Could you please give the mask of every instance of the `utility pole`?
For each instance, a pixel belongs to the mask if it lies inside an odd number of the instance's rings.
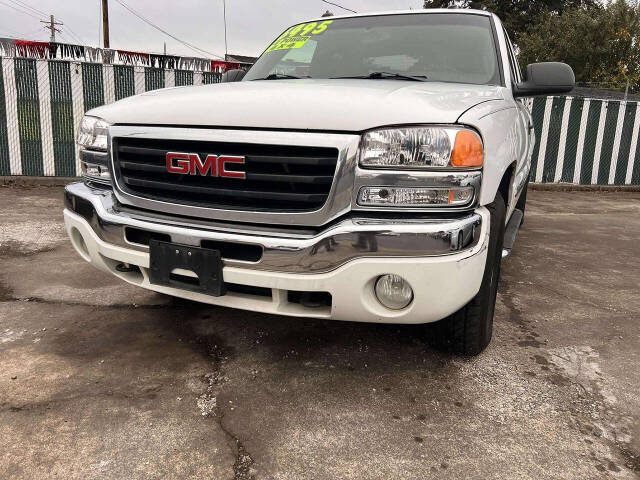
[[[109,35],[109,27],[108,4],[108,0],[102,0],[102,18],[103,36],[104,48],[110,48]]]
[[[62,26],[64,24],[61,22],[56,22],[54,18],[54,15],[50,15],[50,20],[48,21],[43,21],[41,20],[40,22],[45,24],[44,28],[50,30],[50,39],[51,43],[56,41],[55,34],[57,32],[62,34],[61,30],[57,29],[56,26],[58,25]]]
[[[228,54],[227,39],[227,31],[226,10],[226,0],[223,0],[223,6],[224,26],[225,47],[225,61],[227,61]]]

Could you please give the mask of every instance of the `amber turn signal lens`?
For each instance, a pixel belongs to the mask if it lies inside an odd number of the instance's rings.
[[[478,167],[483,165],[483,145],[478,135],[471,131],[467,130],[462,130],[457,133],[454,147],[451,158],[451,165],[457,167]]]

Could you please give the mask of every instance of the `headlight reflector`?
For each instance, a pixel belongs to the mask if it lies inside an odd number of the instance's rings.
[[[391,128],[375,130],[365,133],[362,139],[360,151],[360,163],[361,167],[378,168],[417,168],[478,167],[482,165],[483,146],[480,137],[473,130],[456,127],[407,127],[403,128]]]
[[[77,139],[78,147],[78,152],[82,175],[87,181],[109,184],[111,183],[111,177],[108,164],[107,139],[109,124],[103,120],[99,118],[91,116],[84,116],[79,127]]]
[[[474,193],[474,188],[470,186],[466,187],[443,188],[433,187],[362,187],[359,192],[358,197],[358,205],[365,206],[415,207],[438,206],[460,206],[468,204],[472,201]]]
[[[94,150],[107,151],[107,136],[109,124],[100,118],[89,116],[83,116],[78,132],[78,138],[77,142],[80,147]]]

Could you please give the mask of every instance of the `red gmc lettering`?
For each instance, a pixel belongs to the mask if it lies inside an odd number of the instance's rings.
[[[189,154],[183,153],[179,153],[169,152],[166,156],[166,168],[170,173],[185,174],[189,173],[190,167]]]
[[[245,157],[239,156],[219,156],[210,154],[203,160],[197,153],[183,153],[169,152],[166,156],[166,165],[167,171],[171,173],[184,174],[219,177],[242,179],[246,179],[246,173],[241,171],[231,171],[226,169],[227,164],[234,163],[245,164]]]
[[[206,176],[210,168],[211,170],[210,175],[214,177],[218,175],[217,164],[216,165],[217,155],[209,155],[208,154],[203,164],[198,154],[193,153],[189,155],[190,157],[190,174],[195,175],[198,173],[203,176]]]
[[[245,164],[245,157],[231,156],[219,156],[218,159],[218,175],[221,177],[242,179],[246,179],[246,173],[239,171],[229,171],[225,169],[226,164],[230,163],[234,163]]]

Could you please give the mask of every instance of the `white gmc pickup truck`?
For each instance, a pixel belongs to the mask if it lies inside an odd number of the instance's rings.
[[[248,72],[229,71],[221,84],[152,91],[92,110],[82,120],[78,138],[83,181],[66,187],[64,216],[71,243],[84,260],[137,286],[205,303],[282,315],[365,322],[432,324],[431,334],[450,350],[465,355],[476,355],[490,343],[501,259],[510,249],[523,218],[534,135],[531,117],[523,97],[571,91],[575,78],[570,67],[560,63],[533,63],[521,75],[512,44],[499,19],[488,12],[468,10],[424,10],[323,18],[294,25],[276,39]]]

